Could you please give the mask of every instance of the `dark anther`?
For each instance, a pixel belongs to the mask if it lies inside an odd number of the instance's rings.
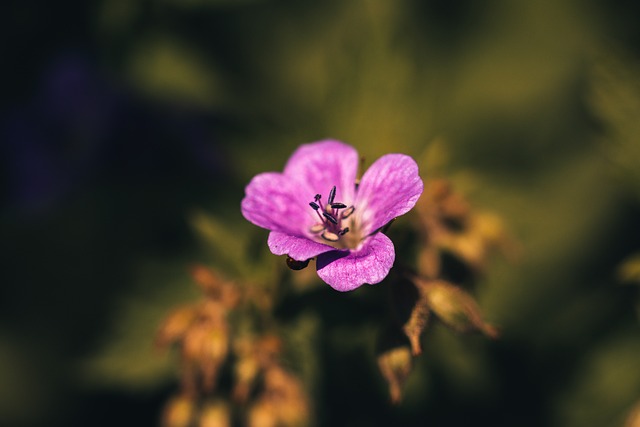
[[[333,204],[336,193],[336,186],[333,186],[329,193],[328,199],[328,203],[331,204]]]
[[[346,219],[347,218],[353,213],[355,209],[354,206],[352,206],[346,209],[347,210],[342,211],[342,219]]]
[[[329,206],[334,209],[343,209],[347,207],[345,204],[341,203],[333,203]]]
[[[339,232],[340,237],[341,236],[347,233],[348,231],[349,233],[349,227],[345,227],[344,229]]]
[[[309,204],[313,209],[317,211],[320,207],[317,203],[313,202],[310,202]]]
[[[323,211],[323,216],[328,219],[328,220],[334,224],[337,224],[338,222],[336,218],[332,215],[328,213],[324,212]]]
[[[317,203],[321,198],[321,195],[320,194],[316,194],[314,197],[314,199]]]

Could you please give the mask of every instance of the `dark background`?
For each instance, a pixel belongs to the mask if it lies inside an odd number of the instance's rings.
[[[418,160],[423,178],[446,177],[479,208],[498,213],[524,249],[519,263],[496,257],[474,291],[486,316],[503,330],[500,341],[456,334],[437,324],[426,333],[423,353],[406,385],[403,405],[392,407],[375,363],[374,344],[386,295],[384,284],[341,295],[319,284],[306,294],[291,297],[277,313],[286,336],[299,337],[301,374],[313,401],[317,425],[552,426],[617,426],[640,398],[638,286],[622,284],[616,273],[626,258],[640,251],[640,61],[639,5],[632,1],[430,1],[107,0],[80,2],[11,2],[3,12],[0,117],[0,238],[2,253],[0,308],[0,425],[156,425],[164,401],[176,390],[176,360],[152,348],[155,327],[171,308],[199,296],[187,273],[193,261],[224,267],[225,260],[209,250],[198,218],[209,214],[227,233],[215,242],[233,251],[243,239],[256,239],[264,256],[266,234],[247,224],[238,211],[244,186],[255,173],[280,169],[298,144],[333,136],[353,145],[370,161],[387,152],[405,152]],[[253,253],[237,252],[236,257],[254,258]]]

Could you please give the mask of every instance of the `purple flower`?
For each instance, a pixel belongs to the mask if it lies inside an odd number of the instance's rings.
[[[378,159],[363,175],[359,185],[355,184],[359,161],[358,152],[352,147],[336,140],[325,140],[300,146],[288,160],[283,173],[267,172],[255,176],[246,188],[246,195],[241,204],[242,213],[247,220],[270,231],[268,245],[273,254],[286,255],[301,262],[317,256],[317,272],[321,279],[338,291],[350,291],[366,283],[375,285],[386,277],[395,260],[394,244],[380,230],[393,219],[408,212],[415,205],[423,190],[423,183],[418,173],[418,166],[411,157],[401,154],[388,154]]]

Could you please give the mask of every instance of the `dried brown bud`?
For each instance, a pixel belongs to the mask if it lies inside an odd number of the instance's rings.
[[[470,216],[467,227],[459,233],[453,233],[439,236],[437,243],[440,247],[447,249],[456,255],[476,271],[481,272],[486,266],[486,260],[493,251],[497,249],[509,260],[516,261],[521,257],[522,248],[505,230],[502,220],[494,214],[484,212],[474,214]]]
[[[430,314],[430,309],[424,296],[422,296],[414,283],[406,277],[402,276],[395,276],[395,281],[391,289],[392,293],[391,304],[392,302],[394,320],[393,324],[383,329],[383,333],[380,337],[379,346],[383,348],[395,347],[406,342],[405,337],[409,339],[413,355],[417,355],[421,353],[420,336],[427,326]]]
[[[377,359],[379,368],[383,376],[386,380],[389,386],[389,390],[392,403],[396,404],[400,402],[402,397],[402,388],[406,380],[412,369],[412,357],[411,352],[407,346],[400,346],[388,350],[380,354]]]
[[[217,274],[210,269],[202,265],[196,265],[191,268],[191,275],[194,280],[202,290],[206,293],[216,292],[220,289],[224,282],[222,278]]]
[[[439,280],[427,280],[416,278],[415,282],[423,295],[432,311],[446,324],[456,330],[462,332],[466,332],[477,330],[492,338],[497,338],[498,332],[494,327],[483,320],[481,312],[475,300],[467,293],[461,289],[447,282]]]
[[[234,369],[234,380],[235,378],[234,388],[232,394],[235,401],[242,403],[246,402],[253,386],[253,384],[260,370],[257,358],[252,355],[248,355],[238,359],[235,364]]]
[[[188,361],[197,361],[200,359],[202,351],[202,344],[207,334],[207,326],[200,323],[193,326],[189,329],[183,340],[182,351],[183,358]]]
[[[207,333],[202,344],[201,351],[201,357],[200,361],[203,377],[203,388],[210,393],[215,387],[218,373],[228,354],[228,333],[226,328],[210,328]]]
[[[192,277],[207,296],[209,298],[220,302],[230,309],[236,306],[240,299],[241,295],[239,290],[234,283],[226,280],[218,273],[206,267],[199,265],[195,265],[191,270]]]
[[[250,427],[276,427],[278,424],[277,414],[271,403],[265,400],[259,400],[251,407],[248,413],[248,418],[247,425]]]
[[[234,374],[236,381],[233,393],[234,399],[241,402],[246,400],[256,378],[260,371],[268,371],[273,368],[278,366],[278,357],[282,350],[282,342],[280,338],[274,335],[267,335],[256,340],[246,337],[234,340],[234,352],[237,358],[236,364],[234,368]],[[265,383],[267,378],[265,373]]]
[[[419,252],[417,262],[417,267],[420,274],[424,277],[433,279],[437,278],[440,273],[441,267],[441,256],[438,248],[434,245],[424,245]]]
[[[624,283],[640,283],[640,254],[634,254],[623,261],[619,266],[617,271],[617,275],[620,281]]]
[[[275,362],[282,351],[282,342],[280,338],[274,335],[268,335],[261,338],[256,344],[256,354],[260,363],[263,368],[271,365]]]
[[[264,389],[249,411],[248,425],[252,427],[267,427],[271,426],[296,427],[307,425],[309,418],[309,405],[301,383],[298,378],[286,371],[278,365],[273,365],[264,370]]]
[[[308,401],[301,382],[297,377],[277,365],[273,365],[264,371],[264,392],[263,399],[270,401],[277,414],[278,425],[287,426],[300,426],[305,424],[309,416]]]
[[[220,297],[220,301],[224,304],[227,309],[231,309],[237,306],[241,299],[242,295],[240,291],[233,282],[228,282],[222,289]]]
[[[156,337],[156,344],[163,347],[182,339],[187,330],[194,321],[197,315],[197,311],[194,307],[186,306],[175,310],[168,316],[158,330]]]
[[[431,180],[425,184],[425,189],[422,197],[416,206],[419,219],[419,225],[423,240],[423,248],[419,254],[418,263],[420,273],[423,277],[432,278],[438,278],[440,271],[440,259],[438,255],[440,251],[444,250],[454,255],[462,261],[476,273],[482,272],[486,266],[486,260],[491,251],[497,248],[501,249],[505,256],[517,259],[521,250],[518,244],[508,236],[499,217],[490,213],[480,213],[472,210],[468,202],[459,194],[453,191],[449,182],[445,180]]]
[[[225,402],[221,400],[206,402],[202,407],[198,423],[198,427],[231,427],[231,417],[229,405]]]
[[[161,420],[161,427],[189,427],[194,414],[195,404],[191,397],[184,395],[179,395],[171,398],[165,405]]]
[[[190,328],[184,338],[182,349],[183,360],[189,366],[195,368],[195,372],[199,371],[202,375],[202,384],[205,391],[211,391],[214,389],[219,369],[225,360],[228,353],[228,333],[226,325],[215,324],[202,322]]]
[[[211,299],[207,299],[199,305],[198,309],[201,320],[203,320],[209,323],[217,325],[221,325],[226,324],[227,307],[218,300]]]
[[[632,408],[625,421],[624,427],[640,427],[640,401],[638,401]]]
[[[434,218],[441,222],[456,222],[462,225],[469,215],[471,210],[468,202],[457,193],[454,192],[449,181],[442,179],[434,179],[425,183],[425,188],[421,199],[416,208],[423,218]]]
[[[421,354],[422,351],[420,341],[420,336],[427,326],[429,318],[430,312],[428,301],[423,297],[418,299],[411,312],[409,319],[403,326],[403,331],[408,338],[411,345],[411,351],[414,356]]]

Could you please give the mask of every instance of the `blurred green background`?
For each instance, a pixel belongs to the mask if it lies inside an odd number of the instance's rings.
[[[291,355],[291,366],[301,374],[314,403],[316,425],[551,426],[618,426],[640,396],[640,337],[638,285],[622,283],[616,273],[626,258],[640,251],[640,4],[632,1],[574,0],[525,2],[502,0],[323,1],[227,0],[106,0],[81,2],[9,2],[2,30],[1,177],[0,424],[10,426],[53,425],[156,425],[163,402],[176,390],[176,358],[154,350],[152,342],[158,323],[173,307],[199,297],[187,271],[192,262],[203,262],[224,269],[232,256],[283,262],[267,254],[266,233],[245,222],[238,210],[244,186],[255,173],[280,169],[298,144],[331,137],[353,144],[369,163],[386,152],[406,152],[418,160],[423,178],[446,177],[478,207],[499,213],[524,250],[517,263],[496,256],[475,291],[486,318],[501,327],[501,340],[457,335],[436,323],[424,336],[424,351],[408,381],[402,406],[390,406],[385,383],[375,367],[375,336],[384,316],[385,284],[342,295],[323,285],[288,296],[276,315],[287,338],[300,353]],[[215,232],[207,238],[205,217],[214,218]]]

